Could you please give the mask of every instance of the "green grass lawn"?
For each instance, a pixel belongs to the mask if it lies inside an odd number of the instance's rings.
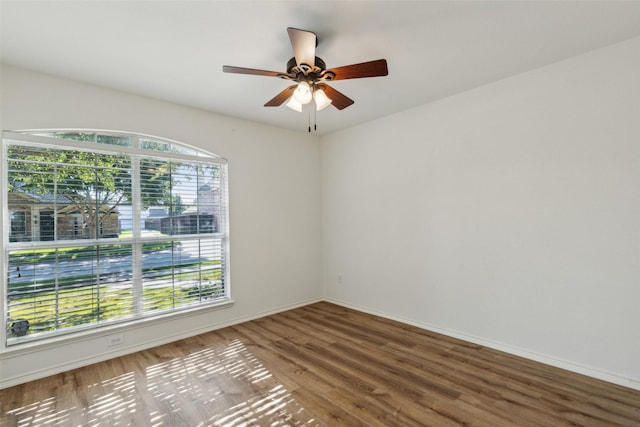
[[[35,292],[31,289],[22,288],[8,296],[9,324],[19,319],[27,319],[30,325],[29,334],[51,331],[75,326],[125,318],[134,316],[134,300],[132,287],[121,283],[117,285],[84,285],[54,289],[45,289]],[[224,296],[224,289],[215,283],[220,283],[221,272],[218,268],[210,271],[181,273],[176,275],[162,275],[146,281],[142,297],[143,313],[189,305],[205,300],[211,300]]]
[[[120,281],[105,285],[106,280],[118,279],[113,275],[106,274],[101,276],[96,284],[97,276],[79,271],[77,275],[41,280],[36,283],[20,282],[10,284],[7,301],[9,324],[20,319],[28,320],[30,327],[28,334],[51,331],[70,327],[131,317],[150,312],[188,305],[224,296],[224,289],[215,284],[221,283],[222,273],[219,267],[221,260],[210,260],[174,265],[168,264],[143,269],[142,313],[135,313],[133,283]],[[98,252],[96,246],[77,246],[65,248],[33,249],[11,252],[9,259],[10,270],[16,271],[22,266],[45,261],[55,262],[64,259],[92,259],[98,254],[103,257],[112,257],[132,254],[132,244],[101,244]],[[171,241],[145,242],[141,248],[145,254],[170,249],[174,246]],[[130,237],[131,233],[124,231],[119,237],[124,238]]]

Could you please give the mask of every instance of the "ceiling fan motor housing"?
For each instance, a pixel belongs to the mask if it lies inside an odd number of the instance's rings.
[[[314,67],[307,64],[297,64],[295,57],[291,58],[287,63],[287,75],[282,75],[283,78],[299,82],[304,81],[312,83],[322,80],[331,80],[335,77],[335,73],[326,70],[326,63],[320,58],[316,56]]]

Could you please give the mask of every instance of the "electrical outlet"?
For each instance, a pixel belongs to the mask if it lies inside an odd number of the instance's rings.
[[[342,273],[338,273],[337,278],[337,283],[339,284],[343,284],[343,275]]]
[[[109,347],[123,344],[124,342],[124,336],[121,334],[115,334],[117,335],[112,335],[107,337],[107,346]]]

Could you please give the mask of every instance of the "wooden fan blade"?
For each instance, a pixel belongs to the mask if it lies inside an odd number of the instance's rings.
[[[349,98],[345,95],[329,86],[323,83],[320,83],[315,86],[323,89],[328,98],[332,100],[332,105],[338,109],[341,110],[353,104],[355,102]]]
[[[315,50],[317,43],[317,36],[312,32],[289,27],[287,30],[290,40],[297,65],[306,64],[312,67],[315,65]]]
[[[284,74],[279,72],[255,69],[239,67],[225,65],[223,68],[223,72],[228,73],[246,74],[253,75],[267,76],[278,77]]]
[[[288,87],[282,91],[264,105],[265,107],[279,106],[293,95],[294,90],[296,89],[297,85],[293,85]]]
[[[388,75],[387,63],[385,59],[381,59],[377,60],[356,64],[339,67],[327,70],[327,72],[335,73],[335,77],[330,80],[339,80],[361,78],[384,76]]]

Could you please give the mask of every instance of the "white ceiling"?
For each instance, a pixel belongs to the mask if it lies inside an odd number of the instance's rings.
[[[291,83],[277,78],[222,73],[223,64],[284,72],[287,60],[293,56],[286,30],[289,26],[316,32],[319,39],[316,55],[324,59],[329,68],[386,57],[390,76],[332,82],[333,87],[355,100],[355,104],[340,112],[331,106],[317,114],[318,134],[325,134],[432,101],[617,42],[640,35],[640,1],[292,1],[95,1],[49,1],[1,0],[1,62],[90,83],[208,110],[213,112],[306,132],[308,115],[294,112],[284,106],[265,108],[263,104]]]

